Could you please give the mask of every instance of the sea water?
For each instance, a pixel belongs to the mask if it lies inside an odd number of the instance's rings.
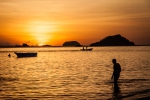
[[[125,100],[142,98],[150,96],[150,46],[129,46],[125,47],[93,47],[93,51],[80,51],[81,47],[65,47],[31,48],[0,48],[0,100],[61,100],[109,100],[120,99]],[[120,63],[122,70],[120,78],[118,82],[117,88],[115,88],[111,79],[113,69],[112,58],[116,58],[118,63]],[[18,58],[13,52],[38,52],[38,56],[36,57]],[[11,57],[7,57],[10,52]]]

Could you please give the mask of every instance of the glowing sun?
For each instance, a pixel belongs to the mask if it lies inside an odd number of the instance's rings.
[[[54,31],[54,27],[52,23],[44,21],[34,21],[30,23],[29,28],[30,34],[35,38],[39,45],[40,44],[44,44],[48,42],[52,37],[52,32]]]

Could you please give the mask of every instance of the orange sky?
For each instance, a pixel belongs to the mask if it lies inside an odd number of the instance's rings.
[[[127,38],[131,41],[135,42],[135,44],[150,44],[150,0],[0,0],[0,45],[17,44],[21,44],[30,41],[29,45],[44,44],[49,44],[55,46],[60,46],[66,41],[77,40],[80,44],[87,45],[96,42],[105,37],[109,35],[121,34],[123,36]]]

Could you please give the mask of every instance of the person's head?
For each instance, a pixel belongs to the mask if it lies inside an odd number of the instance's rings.
[[[112,59],[112,61],[115,65],[116,62],[116,59]]]

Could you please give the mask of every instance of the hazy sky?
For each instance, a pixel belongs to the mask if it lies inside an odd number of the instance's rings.
[[[41,44],[62,45],[66,41],[76,40],[81,44],[88,44],[99,41],[101,39],[109,35],[121,34],[123,36],[127,38],[131,41],[135,42],[135,44],[150,44],[150,0],[0,0],[0,45],[9,44],[21,44],[30,41],[30,45]]]

